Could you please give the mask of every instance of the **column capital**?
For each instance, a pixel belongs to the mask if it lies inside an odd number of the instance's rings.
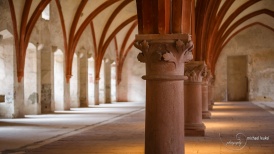
[[[182,80],[185,79],[184,74],[184,63],[191,60],[193,57],[192,55],[193,43],[190,35],[186,34],[143,34],[141,35],[136,35],[136,41],[134,45],[137,48],[142,51],[140,52],[137,57],[140,62],[146,63],[146,77],[142,77],[148,79],[154,78],[158,79],[157,77],[165,75],[170,80],[173,76],[177,78],[175,79],[181,78]]]
[[[203,82],[207,84],[210,83],[210,82],[213,78],[213,76],[210,70],[208,69],[206,69],[206,70],[203,77]]]
[[[204,72],[206,71],[206,65],[204,61],[192,61],[185,64],[185,75],[188,76],[188,80],[186,81],[193,82],[202,82]]]

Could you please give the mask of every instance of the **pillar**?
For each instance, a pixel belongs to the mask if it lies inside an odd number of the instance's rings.
[[[14,78],[16,78],[15,81],[14,99],[14,111],[12,115],[12,118],[24,118],[25,115],[24,110],[24,76],[21,80],[21,82],[19,82],[17,81],[17,77]],[[15,74],[16,76],[16,73]]]
[[[71,104],[70,95],[70,82],[66,80],[65,74],[64,76],[64,86],[63,84],[64,90],[64,110],[70,110],[71,105],[69,104]],[[66,61],[64,61],[64,75],[65,73]],[[66,54],[65,56],[67,56]]]
[[[105,63],[104,68],[104,77],[105,83],[104,81],[105,85],[105,103],[111,103],[111,62],[112,64],[111,60],[107,59],[105,59],[104,62]]]
[[[24,86],[24,77],[22,77],[21,82],[18,82],[17,71],[14,71],[14,88],[13,103],[14,107],[13,109],[13,113],[11,114],[11,118],[24,118]],[[13,62],[14,70],[17,70],[16,57],[16,51],[17,50],[13,49]],[[13,48],[15,48],[14,46]]]
[[[118,63],[115,64],[117,64],[116,69],[116,101],[119,102],[128,102],[128,74],[125,73],[121,74],[121,78],[119,78],[118,73],[119,73],[118,70]],[[125,65],[122,71],[127,72],[127,69]]]
[[[185,74],[188,78],[189,79],[185,81],[184,86],[184,99],[185,103],[184,107],[185,115],[185,135],[188,136],[204,136],[205,134],[205,126],[202,121],[202,75],[205,70],[205,63],[202,61],[194,61],[187,63],[185,67]]]
[[[213,110],[214,101],[213,98],[213,92],[214,82],[214,78],[212,76],[211,74],[208,82],[208,108],[209,110]]]
[[[72,68],[72,74],[73,74],[70,80],[70,94],[71,104],[70,104],[72,108],[76,108],[80,107],[80,61],[79,52],[76,52],[73,57]]]
[[[95,78],[94,83],[94,105],[99,105],[100,104],[99,97],[99,81],[100,79],[99,78]]]
[[[70,106],[71,108],[70,103],[70,83],[69,82],[65,82],[64,87],[64,110],[70,110]]]
[[[140,62],[144,62],[146,65],[146,75],[142,77],[146,82],[146,103],[145,138],[145,153],[148,154],[170,154],[168,153],[180,154],[184,153],[184,81],[187,77],[184,77],[184,63],[192,58],[190,50],[191,51],[193,47],[190,36],[186,34],[140,34],[136,36],[136,41],[135,46],[142,51],[137,57]]]
[[[206,73],[204,75],[202,83],[202,115],[203,119],[210,119],[211,117],[211,113],[208,109],[208,84],[209,74],[207,70]]]
[[[88,60],[88,97],[89,105],[95,105],[94,92],[95,74],[94,73],[95,66],[94,68],[94,62],[93,57],[90,56]]]
[[[80,107],[88,107],[88,77],[88,61],[87,52],[84,50],[82,50],[80,54],[81,54],[80,59],[80,69],[79,67],[80,71]]]
[[[42,49],[44,45],[42,44],[38,44],[38,43],[35,45],[31,43],[29,43],[27,49],[26,48],[26,53],[24,73],[24,114],[27,115],[36,115],[41,114],[41,105],[40,101],[41,89],[41,66],[40,68],[41,60],[41,49]]]
[[[53,90],[54,88],[53,79],[54,81],[53,76],[54,65],[53,58],[54,58],[53,51],[54,53],[57,49],[57,47],[56,46],[44,45],[44,47],[41,51],[41,112],[45,114],[45,113],[49,113],[53,112],[55,108],[54,103]]]

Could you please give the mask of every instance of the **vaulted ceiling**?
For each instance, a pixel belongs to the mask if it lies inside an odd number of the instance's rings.
[[[196,36],[197,40],[195,52],[195,60],[205,60],[209,67],[212,69],[212,73],[214,73],[216,63],[221,52],[225,45],[237,34],[243,30],[250,27],[254,25],[261,25],[273,31],[274,32],[274,0],[197,0],[196,5]],[[274,35],[273,33],[269,35]]]
[[[133,0],[0,0],[0,5],[4,4],[4,1],[8,1],[13,22],[13,32],[15,39],[18,67],[21,68],[18,72],[22,77],[24,68],[23,69],[26,48],[31,36],[32,31],[43,10],[49,3],[56,6],[58,14],[54,14],[51,18],[60,18],[60,23],[62,28],[63,38],[63,48],[65,52],[67,66],[66,73],[68,80],[71,75],[71,67],[73,56],[80,38],[86,28],[90,28],[93,47],[93,56],[96,61],[96,67],[100,67],[104,56],[111,42],[114,42],[117,51],[116,55],[118,59],[125,59],[125,57],[132,47],[137,28],[136,2]],[[270,29],[274,32],[274,0],[196,0],[195,19],[195,29],[196,41],[194,53],[195,60],[205,60],[214,74],[215,65],[219,55],[223,48],[231,38],[241,31],[253,25],[258,24]],[[99,72],[96,75],[98,78]]]

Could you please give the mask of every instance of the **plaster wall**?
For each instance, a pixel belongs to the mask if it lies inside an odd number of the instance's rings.
[[[141,77],[146,74],[145,73],[145,64],[142,63],[137,60],[137,55],[139,51],[133,47],[129,52],[127,57],[123,66],[122,75],[122,79],[120,83],[117,87],[119,90],[120,95],[118,96],[121,101],[140,102],[145,102],[145,98],[146,86],[145,81]]]
[[[41,60],[39,56],[40,52],[36,50],[36,46],[32,45],[34,44],[29,43],[26,53],[25,67],[24,72],[24,113],[27,114],[40,114],[41,112],[41,104],[39,99],[40,93],[39,87],[37,86],[40,86],[39,78],[40,70],[39,65]]]
[[[93,105],[95,104],[94,101],[94,82],[95,78],[94,73],[94,62],[93,58],[89,58],[88,61],[88,103],[89,105]]]
[[[64,59],[63,54],[61,50],[59,50],[54,53],[54,94],[55,110],[64,110],[64,77]]]
[[[116,65],[114,61],[111,65],[111,101],[115,101],[114,102],[117,100],[116,95]]]
[[[14,67],[15,63],[14,60],[14,56],[15,52],[13,46],[13,39],[11,38],[9,39],[1,40],[0,43],[0,95],[4,95],[4,101],[0,101],[0,118],[12,118],[12,114],[14,113],[14,97],[15,93],[14,84]]]
[[[74,55],[73,59],[72,68],[72,74],[73,74],[70,80],[70,89],[71,87],[70,91],[71,105],[71,107],[77,108],[75,107],[80,107],[79,94],[79,87],[80,89],[79,82],[80,82],[79,79],[79,68],[80,70],[79,64],[80,64],[78,56]]]
[[[12,25],[12,23],[10,11],[9,2],[6,0],[0,0],[0,8],[1,12],[0,15],[0,19],[1,23],[0,24],[0,31],[7,29],[8,30],[11,32],[13,32]]]
[[[88,59],[87,64],[88,68],[87,73],[87,81],[88,85],[86,94],[88,94],[87,99],[88,97],[88,103],[89,105],[93,105],[95,104],[94,100],[95,79],[94,60],[92,57]],[[100,72],[99,89],[99,100],[100,104],[105,103],[105,94],[104,87],[105,89],[104,78],[104,62],[103,62],[100,69],[101,70]],[[86,77],[83,77],[83,80],[86,81]],[[82,86],[84,86],[83,84]],[[85,86],[84,88],[86,88]]]
[[[223,49],[216,64],[216,69],[215,73],[216,77],[215,84],[215,101],[227,101],[227,56],[243,55],[247,55],[247,67],[248,89],[248,97],[249,101],[274,101],[274,42],[274,32],[264,27],[259,25],[255,25],[246,29],[239,33],[231,39],[229,43]]]
[[[105,102],[105,83],[104,79],[105,77],[104,66],[105,68],[104,60],[101,65],[100,72],[99,88],[99,100],[100,104],[104,104]]]

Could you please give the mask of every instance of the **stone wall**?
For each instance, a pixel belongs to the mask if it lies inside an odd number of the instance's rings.
[[[215,84],[215,101],[227,101],[227,56],[243,55],[247,55],[248,61],[247,67],[248,67],[247,75],[248,79],[248,95],[250,101],[274,101],[274,42],[274,32],[264,27],[259,25],[256,25],[244,30],[231,39],[229,43],[225,46],[221,53],[216,65],[216,69],[215,73],[216,77]]]

